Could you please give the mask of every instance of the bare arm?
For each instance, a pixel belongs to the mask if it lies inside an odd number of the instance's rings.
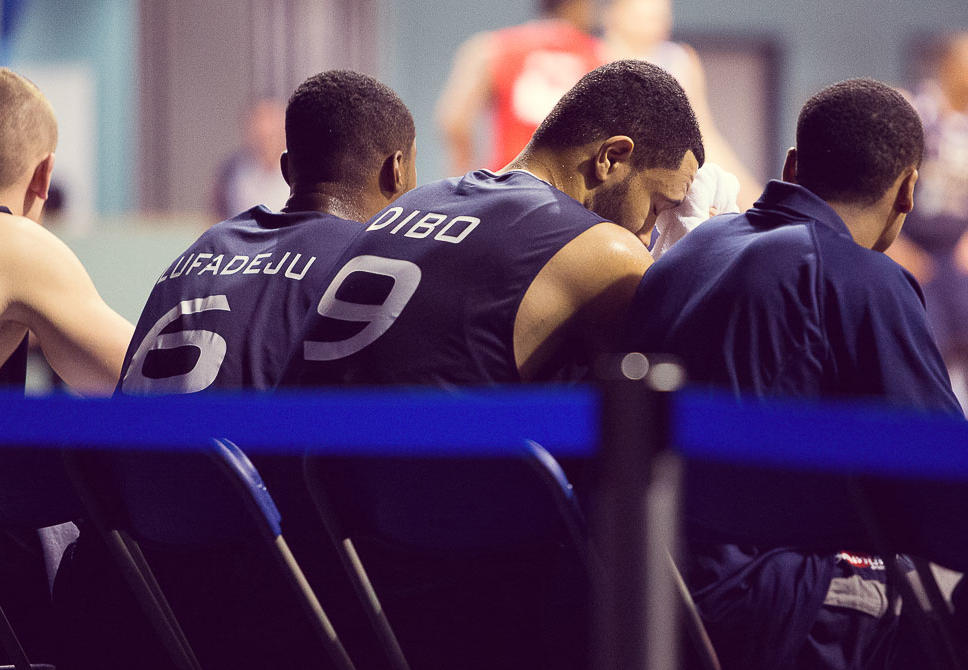
[[[491,96],[490,61],[493,52],[491,44],[493,38],[490,33],[479,33],[469,39],[459,48],[443,91],[436,105],[436,119],[444,137],[446,149],[448,153],[450,174],[457,175],[462,174],[476,167],[474,152],[474,126]]]
[[[557,252],[538,274],[526,293],[516,316],[514,327],[514,346],[516,363],[523,380],[533,379],[565,343],[578,342],[590,359],[597,353],[611,350],[618,340],[628,307],[644,273],[652,263],[652,257],[635,235],[615,224],[604,222],[587,230]]]
[[[109,396],[117,382],[124,354],[133,332],[133,326],[104,303],[80,262],[69,248],[48,231],[26,219],[10,216],[0,221],[0,239],[4,240],[0,254],[0,308],[2,321],[22,324],[36,335],[46,357],[55,371],[72,388],[85,394]]]
[[[702,134],[706,156],[706,160],[714,162],[737,177],[740,183],[740,191],[737,200],[741,212],[751,207],[762,191],[763,185],[745,167],[716,126],[708,102],[704,69],[696,52],[690,47],[683,45],[689,55],[689,68],[681,83],[694,109]]]

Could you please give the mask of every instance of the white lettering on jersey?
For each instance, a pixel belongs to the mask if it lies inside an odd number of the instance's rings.
[[[266,266],[263,270],[264,274],[272,275],[277,274],[282,266],[291,254],[291,252],[286,251],[281,260],[280,260],[273,269],[271,266],[271,262],[266,264]]]
[[[467,216],[456,216],[442,229],[434,237],[435,240],[458,244],[472,232],[481,222],[479,218]],[[454,225],[460,223],[467,224],[455,235],[449,235],[448,232]]]
[[[258,266],[262,263],[263,259],[271,257],[272,253],[260,253],[254,257],[243,272],[243,274],[257,274],[261,272]]]
[[[276,275],[286,266],[283,277],[297,281],[303,279],[318,257],[312,255],[306,259],[301,268],[297,267],[303,254],[285,250],[280,257],[279,252],[259,253],[252,257],[245,255],[235,255],[223,266],[224,254],[200,253],[180,257],[167,274],[161,276],[156,283],[160,283],[167,280],[190,275],[192,270],[202,267],[196,274],[197,277],[209,272],[213,277],[238,274],[247,275]],[[205,264],[206,259],[212,260]]]
[[[408,223],[418,214],[419,214],[419,210],[415,210],[410,214],[402,221],[393,228],[390,232],[391,234],[395,234]]]
[[[403,236],[414,239],[425,239],[432,236],[433,240],[455,244],[462,242],[481,222],[480,218],[463,215],[457,215],[447,221],[448,215],[434,212],[427,212],[407,229]],[[386,210],[366,228],[366,231],[373,231],[382,230],[394,223],[403,215],[404,211],[402,207],[396,206]],[[391,229],[389,233],[396,234],[422,213],[421,210],[413,210]],[[456,226],[456,232],[448,232]]]
[[[183,264],[179,268],[179,263],[186,257],[182,256],[178,261],[176,261],[169,275],[172,278],[176,278],[182,275],[190,262],[194,254],[190,254]]]
[[[162,333],[166,327],[184,315],[190,315],[213,310],[231,311],[226,295],[213,295],[203,298],[180,301],[177,305],[161,316],[147,333],[133,355],[121,386],[123,393],[133,395],[180,393],[192,393],[203,390],[212,384],[216,378],[226,354],[227,345],[223,337],[212,331],[193,329]],[[149,378],[144,375],[143,366],[148,353],[154,350],[169,350],[188,346],[199,349],[199,356],[193,368],[186,372],[162,378]]]
[[[316,259],[316,256],[309,257],[300,274],[295,272],[294,273],[294,268],[302,254],[296,253],[293,259],[285,273],[285,277],[292,279],[299,280],[303,278],[310,267]]]
[[[191,265],[185,272],[185,276],[187,276],[192,272],[190,271],[194,269],[202,266],[202,262],[203,258],[206,259],[210,258],[214,255],[210,253],[200,253],[196,255],[194,262]]]
[[[382,229],[394,221],[402,214],[403,210],[401,207],[392,207],[381,214],[379,218],[368,226],[366,230],[369,231]]]
[[[245,255],[235,255],[221,272],[220,275],[225,275],[234,274],[241,270],[249,262],[249,257]],[[231,266],[238,261],[240,263],[235,267]]]
[[[304,341],[304,359],[316,361],[330,361],[352,355],[375,341],[386,332],[398,317],[413,295],[422,279],[420,267],[410,261],[367,255],[353,257],[342,267],[324,292],[317,306],[317,312],[320,316],[332,319],[366,324],[362,330],[346,339],[335,341]],[[394,284],[380,305],[362,304],[339,299],[337,295],[345,280],[355,273],[367,273],[391,278]]]
[[[211,262],[198,272],[199,276],[206,272],[210,272],[214,275],[218,274],[219,267],[224,257],[224,254],[220,254],[212,258]]]
[[[409,230],[405,234],[406,237],[421,239],[425,238],[431,234],[436,226],[448,218],[443,214],[430,213],[428,213]]]

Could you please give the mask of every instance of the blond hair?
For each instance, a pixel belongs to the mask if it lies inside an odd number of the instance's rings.
[[[10,187],[27,171],[36,166],[30,164],[57,148],[57,125],[53,109],[36,84],[4,67],[0,69],[0,188]]]

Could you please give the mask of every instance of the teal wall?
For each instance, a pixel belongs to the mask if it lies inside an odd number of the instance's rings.
[[[79,62],[88,66],[95,76],[97,125],[97,136],[95,144],[97,171],[95,207],[102,214],[120,213],[136,207],[136,177],[138,91],[136,78],[138,69],[138,2],[124,0],[23,0],[16,27],[6,47],[11,66],[18,63],[41,64],[64,62]]]

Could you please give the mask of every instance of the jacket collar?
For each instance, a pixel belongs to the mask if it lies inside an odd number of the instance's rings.
[[[790,223],[808,218],[816,221],[836,232],[853,240],[853,237],[846,225],[834,209],[821,198],[802,186],[778,180],[770,180],[765,189],[748,214],[758,219],[757,215],[768,216],[775,226],[776,213],[780,213],[791,219]]]

